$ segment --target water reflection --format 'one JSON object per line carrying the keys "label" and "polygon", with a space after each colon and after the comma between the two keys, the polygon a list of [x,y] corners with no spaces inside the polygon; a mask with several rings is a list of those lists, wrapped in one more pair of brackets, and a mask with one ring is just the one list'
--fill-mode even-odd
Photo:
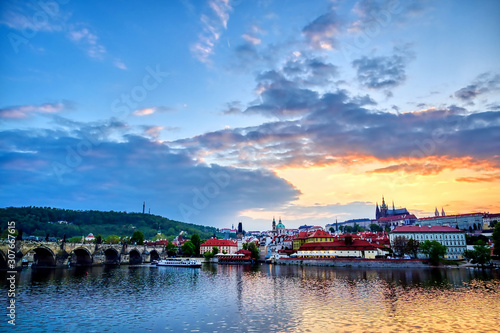
{"label": "water reflection", "polygon": [[[498,272],[456,269],[441,270],[421,269],[417,270],[361,269],[264,265],[254,266],[227,266],[207,264],[200,269],[149,266],[95,267],[74,267],[67,269],[27,270],[18,275],[17,296],[18,311],[17,330],[23,332],[141,332],[188,331],[211,332],[340,332],[441,331],[494,332],[498,325],[497,314],[500,309],[500,284]],[[2,276],[2,287],[6,293],[5,277]]]}

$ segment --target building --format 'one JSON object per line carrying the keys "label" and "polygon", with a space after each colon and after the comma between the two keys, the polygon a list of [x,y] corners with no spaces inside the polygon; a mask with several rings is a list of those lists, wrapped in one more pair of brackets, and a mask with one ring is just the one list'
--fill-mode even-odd
{"label": "building", "polygon": [[238,250],[238,245],[236,241],[235,240],[227,239],[223,239],[225,240],[215,238],[211,238],[204,243],[200,245],[200,255],[202,255],[206,252],[212,251],[213,247],[217,247],[219,251],[219,253],[235,254]]}
{"label": "building", "polygon": [[276,231],[275,235],[285,235],[286,233],[286,229],[284,225],[281,220],[281,218],[280,216],[278,225],[276,225]]}
{"label": "building", "polygon": [[384,246],[372,243],[368,241],[349,236],[339,240],[323,242],[308,242],[301,246],[297,252],[297,257],[306,258],[319,258],[317,259],[326,258],[358,258],[367,259],[384,258],[388,253]]}
{"label": "building", "polygon": [[394,202],[393,200],[392,205],[392,209],[389,209],[385,202],[385,200],[383,196],[382,199],[382,204],[379,209],[378,202],[376,204],[376,209],[375,216],[376,220],[387,217],[401,215],[405,215],[410,214],[406,208],[395,209]]}
{"label": "building", "polygon": [[432,241],[437,241],[447,247],[447,253],[445,256],[446,259],[463,259],[463,253],[466,249],[465,232],[455,228],[447,226],[401,226],[394,229],[389,235],[391,244],[393,244],[395,236],[403,236],[409,239],[413,239],[422,242],[427,240]]}
{"label": "building", "polygon": [[472,213],[470,214],[463,214],[443,216],[438,216],[423,218],[419,218],[416,223],[423,226],[448,226],[456,228],[470,232],[477,230],[482,230],[483,226],[483,213]]}
{"label": "building", "polygon": [[379,226],[392,228],[391,229],[391,230],[399,226],[408,225],[413,225],[416,223],[417,219],[416,215],[410,214],[403,214],[401,215],[397,215],[379,218],[377,222]]}
{"label": "building", "polygon": [[91,233],[90,233],[85,237],[85,241],[88,242],[93,242],[95,240],[95,236]]}
{"label": "building", "polygon": [[500,220],[500,214],[495,214],[485,213],[483,216],[483,228],[481,229],[492,229],[493,227],[492,223],[495,221],[499,222]]}

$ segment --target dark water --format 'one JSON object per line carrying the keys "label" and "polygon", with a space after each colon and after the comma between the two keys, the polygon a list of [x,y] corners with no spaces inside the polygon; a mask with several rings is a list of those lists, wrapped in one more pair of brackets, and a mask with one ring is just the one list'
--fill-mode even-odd
{"label": "dark water", "polygon": [[[500,325],[500,276],[496,272],[459,269],[436,270],[346,269],[333,268],[262,265],[256,267],[208,265],[200,269],[165,267],[103,267],[60,269],[37,271],[28,269],[19,274],[16,289],[16,332],[498,332]],[[5,273],[0,273],[2,290],[1,303],[7,306],[7,288]],[[9,331],[13,328],[7,324],[8,317],[2,315],[1,331]]]}

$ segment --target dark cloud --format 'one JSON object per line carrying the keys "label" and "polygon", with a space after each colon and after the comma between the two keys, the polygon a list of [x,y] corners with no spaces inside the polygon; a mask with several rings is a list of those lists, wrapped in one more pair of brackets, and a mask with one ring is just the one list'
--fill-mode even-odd
{"label": "dark cloud", "polygon": [[315,49],[331,49],[335,48],[337,42],[335,38],[337,35],[342,25],[341,21],[333,10],[329,12],[318,17],[313,21],[302,29],[302,32],[310,46]]}
{"label": "dark cloud", "polygon": [[[176,141],[180,146],[189,147],[193,156],[215,156],[235,165],[276,167],[293,165],[298,166],[321,165],[340,162],[351,156],[368,156],[383,160],[406,159],[406,163],[401,163],[393,168],[409,172],[418,172],[426,174],[441,172],[441,168],[434,165],[422,165],[415,162],[422,158],[435,157],[459,158],[470,157],[480,160],[485,160],[500,168],[500,158],[491,152],[500,151],[500,112],[485,112],[469,114],[465,109],[453,105],[445,108],[395,114],[387,112],[374,112],[363,107],[359,97],[350,97],[347,92],[340,90],[309,98],[310,107],[294,120],[280,120],[252,127],[227,130],[207,133],[191,139]],[[280,105],[277,99],[276,108]]]}
{"label": "dark cloud", "polygon": [[500,90],[500,74],[487,73],[483,73],[476,78],[473,83],[467,86],[456,91],[454,95],[459,99],[463,101],[472,103],[474,99],[480,95],[491,92],[496,92]]}
{"label": "dark cloud", "polygon": [[405,69],[409,58],[402,54],[395,54],[389,57],[382,56],[369,58],[365,56],[352,62],[353,67],[357,70],[357,78],[361,85],[371,89],[388,89],[396,87],[402,84],[406,79],[406,73]]}
{"label": "dark cloud", "polygon": [[144,137],[131,134],[124,134],[113,129],[121,127],[116,123],[108,122],[99,125],[94,124],[77,131],[68,128],[55,130],[14,130],[0,132],[0,176],[2,180],[1,202],[5,205],[36,205],[83,209],[122,210],[140,209],[142,201],[146,201],[152,212],[180,220],[202,224],[227,225],[244,209],[273,209],[297,198],[300,192],[284,180],[267,170],[224,167],[219,165],[202,163],[188,155],[189,149],[172,149],[168,145],[150,140]]}

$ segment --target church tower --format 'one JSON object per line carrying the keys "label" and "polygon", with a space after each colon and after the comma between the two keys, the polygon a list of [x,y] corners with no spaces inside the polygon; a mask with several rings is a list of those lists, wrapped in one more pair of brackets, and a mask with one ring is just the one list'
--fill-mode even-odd
{"label": "church tower", "polygon": [[381,217],[380,214],[380,210],[378,205],[378,201],[376,204],[376,220],[377,220]]}
{"label": "church tower", "polygon": [[442,209],[441,216],[445,216],[445,212],[443,206]]}
{"label": "church tower", "polygon": [[273,216],[272,227],[272,231],[275,235],[276,231],[276,222],[274,217]]}
{"label": "church tower", "polygon": [[436,217],[440,216],[439,212],[436,206],[435,211],[435,216],[438,216]]}
{"label": "church tower", "polygon": [[386,205],[384,195],[382,198],[382,205],[380,207],[380,217],[387,217],[388,206]]}

